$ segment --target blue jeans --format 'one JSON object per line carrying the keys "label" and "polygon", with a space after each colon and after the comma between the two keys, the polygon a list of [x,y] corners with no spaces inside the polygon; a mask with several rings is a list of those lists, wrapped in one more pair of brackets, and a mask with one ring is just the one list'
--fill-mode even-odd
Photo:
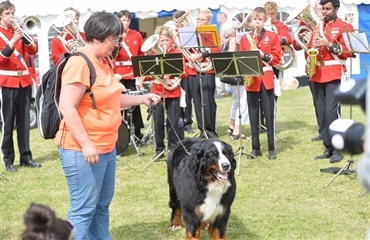
{"label": "blue jeans", "polygon": [[99,154],[99,162],[96,164],[91,164],[85,161],[82,152],[78,151],[59,148],[59,154],[67,183],[70,197],[70,203],[67,216],[67,220],[73,224],[75,232],[74,237],[75,240],[93,240],[91,239],[107,240],[111,239],[109,232],[109,206],[114,194],[115,184],[116,154],[116,150],[106,154]]}

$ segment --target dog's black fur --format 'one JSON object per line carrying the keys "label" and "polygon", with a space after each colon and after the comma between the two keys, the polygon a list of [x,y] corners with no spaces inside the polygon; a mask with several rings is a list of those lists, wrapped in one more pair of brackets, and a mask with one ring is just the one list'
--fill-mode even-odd
{"label": "dog's black fur", "polygon": [[208,232],[211,239],[225,239],[227,224],[230,213],[230,209],[234,199],[236,190],[236,183],[234,173],[236,166],[236,162],[231,146],[225,142],[215,139],[209,139],[203,140],[196,138],[188,138],[179,143],[170,153],[167,160],[168,168],[168,178],[170,198],[169,204],[172,210],[171,219],[171,230],[180,229],[182,224],[181,215],[186,227],[186,235],[187,239],[198,239],[200,235],[200,229],[202,224],[208,224]]}

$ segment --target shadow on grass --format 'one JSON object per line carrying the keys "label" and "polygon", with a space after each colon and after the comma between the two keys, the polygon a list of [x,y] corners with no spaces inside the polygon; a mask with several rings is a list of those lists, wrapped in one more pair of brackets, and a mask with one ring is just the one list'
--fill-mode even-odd
{"label": "shadow on grass", "polygon": [[[146,222],[131,224],[122,226],[111,230],[111,235],[113,239],[136,239],[155,240],[164,239],[168,240],[179,239],[185,239],[185,226],[179,231],[170,231],[169,226],[170,221],[169,221]],[[254,233],[248,230],[244,224],[243,220],[238,218],[235,214],[231,214],[228,225],[227,236],[228,239],[258,239],[258,236]],[[201,239],[209,239],[207,230],[201,230]]]}
{"label": "shadow on grass", "polygon": [[52,160],[54,159],[59,160],[59,153],[56,149],[55,151],[51,151],[46,154],[38,156],[37,155],[37,159],[35,158],[34,160],[40,163]]}

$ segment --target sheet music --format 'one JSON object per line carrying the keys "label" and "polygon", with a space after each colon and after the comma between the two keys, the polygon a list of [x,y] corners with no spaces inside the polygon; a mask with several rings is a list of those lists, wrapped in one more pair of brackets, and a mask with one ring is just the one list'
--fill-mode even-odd
{"label": "sheet music", "polygon": [[348,33],[344,33],[343,36],[346,46],[351,50],[349,51],[360,53],[370,53],[370,51],[367,39],[366,34],[365,32],[361,33],[347,32]]}
{"label": "sheet music", "polygon": [[184,27],[178,29],[179,33],[180,40],[181,44],[184,48],[188,48],[199,47],[199,45],[196,33],[196,28],[194,27]]}

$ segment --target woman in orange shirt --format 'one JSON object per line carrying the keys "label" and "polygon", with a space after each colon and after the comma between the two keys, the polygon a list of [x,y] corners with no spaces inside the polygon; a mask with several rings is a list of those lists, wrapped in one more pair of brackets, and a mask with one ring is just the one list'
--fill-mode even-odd
{"label": "woman in orange shirt", "polygon": [[156,105],[161,99],[155,94],[132,96],[121,94],[121,88],[118,80],[116,80],[108,58],[111,54],[114,48],[118,46],[118,40],[123,31],[122,22],[112,14],[104,12],[94,12],[85,24],[84,28],[86,35],[86,44],[80,51],[89,57],[96,70],[96,79],[91,89],[96,102],[96,109],[92,108],[91,99],[85,92],[90,85],[89,80],[89,69],[86,61],[79,56],[72,56],[66,64],[62,74],[62,85],[59,105],[63,118],[56,136],[56,141],[59,147],[59,152],[69,191],[70,203],[67,218],[74,226],[75,232],[75,239],[111,239],[109,233],[109,206],[114,194],[115,182],[116,155],[115,144],[118,137],[118,131],[121,121],[120,109],[141,104],[150,105],[152,100]]}

